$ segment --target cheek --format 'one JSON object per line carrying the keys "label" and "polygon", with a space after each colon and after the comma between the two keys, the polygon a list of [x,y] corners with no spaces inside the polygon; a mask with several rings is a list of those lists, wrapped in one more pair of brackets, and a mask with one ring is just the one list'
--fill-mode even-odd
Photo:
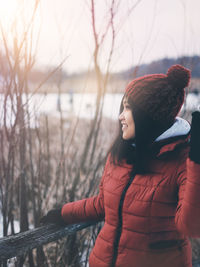
{"label": "cheek", "polygon": [[132,122],[130,129],[132,135],[136,134],[135,133],[135,127],[133,123]]}
{"label": "cheek", "polygon": [[134,127],[135,127],[134,121],[132,116],[132,112],[130,110],[127,117],[128,124]]}
{"label": "cheek", "polygon": [[132,115],[132,113],[130,113],[129,116],[129,127],[131,131],[132,134],[136,133],[135,132],[135,125]]}

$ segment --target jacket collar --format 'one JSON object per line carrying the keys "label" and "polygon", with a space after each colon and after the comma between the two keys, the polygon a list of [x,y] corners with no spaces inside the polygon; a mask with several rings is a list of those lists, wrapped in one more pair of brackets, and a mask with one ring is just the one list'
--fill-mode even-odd
{"label": "jacket collar", "polygon": [[161,146],[160,150],[157,155],[158,158],[161,154],[171,151],[172,151],[176,148],[175,147],[181,144],[189,142],[189,139],[190,135],[189,135],[191,127],[188,121],[179,117],[176,117],[174,124],[168,129],[158,137],[156,139],[154,142],[155,145],[159,145]]}

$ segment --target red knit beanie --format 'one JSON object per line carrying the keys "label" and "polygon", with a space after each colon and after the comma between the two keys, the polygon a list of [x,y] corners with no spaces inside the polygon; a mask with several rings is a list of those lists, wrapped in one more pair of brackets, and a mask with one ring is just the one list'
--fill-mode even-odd
{"label": "red knit beanie", "polygon": [[179,112],[184,101],[185,92],[184,88],[188,86],[190,79],[190,70],[180,65],[174,65],[169,68],[167,74],[157,74],[147,75],[134,80],[129,83],[125,91],[125,96],[128,97],[135,107],[137,110],[137,108],[153,119],[155,121],[161,124],[172,124],[175,118]]}

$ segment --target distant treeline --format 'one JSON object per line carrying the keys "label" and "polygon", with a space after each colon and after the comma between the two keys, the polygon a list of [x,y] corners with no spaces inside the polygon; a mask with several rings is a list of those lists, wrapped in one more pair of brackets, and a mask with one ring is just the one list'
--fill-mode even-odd
{"label": "distant treeline", "polygon": [[[136,65],[126,70],[116,73],[112,73],[110,76],[111,80],[116,79],[127,80],[149,74],[160,73],[166,73],[169,67],[174,64],[180,64],[192,70],[192,78],[200,78],[200,56],[184,56],[177,58],[165,58],[158,60],[152,62],[147,64]],[[67,80],[71,80],[84,79],[85,77],[89,77],[95,80],[95,72],[91,69],[89,73],[87,71],[83,72],[79,72],[71,74],[67,73],[64,69],[55,71],[48,79],[46,83],[54,83],[63,82]],[[34,68],[29,74],[28,80],[33,83],[38,83],[38,81],[41,81],[47,77],[52,72],[53,68],[49,68],[43,69],[38,68]],[[4,55],[0,54],[0,61],[5,64],[0,65],[5,67],[0,69],[0,82],[1,80],[1,76],[9,75],[7,66],[9,66]]]}
{"label": "distant treeline", "polygon": [[200,57],[198,56],[183,56],[185,57],[173,58],[165,58],[160,60],[154,61],[148,64],[142,64],[134,67],[122,72],[116,74],[116,75],[120,75],[122,79],[129,79],[132,77],[138,77],[149,74],[160,73],[166,73],[168,69],[171,65],[178,64],[180,64],[192,70],[192,77],[195,78],[200,78]]}
{"label": "distant treeline", "polygon": [[[116,78],[124,80],[128,80],[132,78],[139,77],[147,74],[162,73],[166,73],[169,67],[174,64],[181,64],[186,67],[192,70],[192,77],[199,78],[200,78],[200,56],[183,56],[185,57],[173,58],[165,58],[160,60],[154,61],[148,64],[142,64],[137,66],[133,66],[133,67],[127,70],[120,72],[111,74],[111,79]],[[62,72],[58,71],[54,73],[50,79],[46,82],[52,83],[53,82],[57,82],[61,79],[63,81],[67,79],[80,79],[85,77],[89,75],[91,77],[95,77],[95,73],[94,71],[90,71],[90,73],[85,72],[70,74],[69,75],[66,71],[62,70]],[[46,72],[39,69],[34,69],[30,74],[29,80],[36,83],[43,78],[48,75],[48,72],[52,71],[52,69],[47,71]]]}

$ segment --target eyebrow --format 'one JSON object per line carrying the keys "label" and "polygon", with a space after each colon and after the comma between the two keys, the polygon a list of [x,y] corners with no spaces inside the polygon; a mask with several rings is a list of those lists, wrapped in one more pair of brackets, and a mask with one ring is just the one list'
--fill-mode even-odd
{"label": "eyebrow", "polygon": [[126,98],[125,100],[124,98],[123,103],[124,104],[129,104]]}

